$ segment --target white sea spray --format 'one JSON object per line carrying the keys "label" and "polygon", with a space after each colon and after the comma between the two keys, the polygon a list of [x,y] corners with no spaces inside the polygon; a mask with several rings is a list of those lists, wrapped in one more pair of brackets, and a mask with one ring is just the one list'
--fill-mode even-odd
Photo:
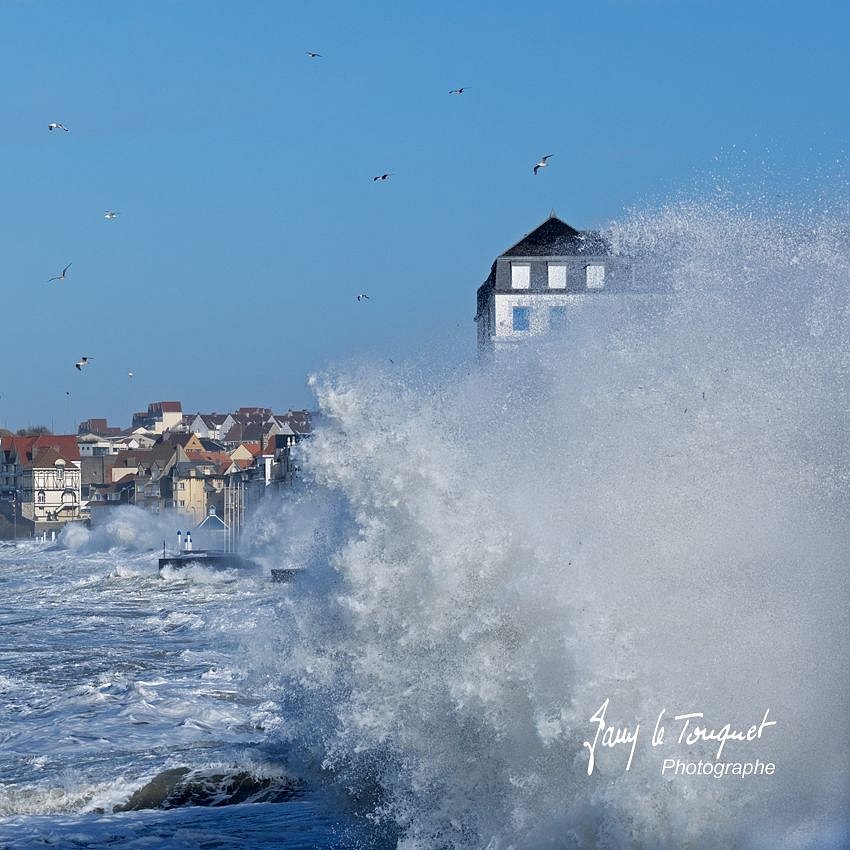
{"label": "white sea spray", "polygon": [[[280,732],[375,817],[398,829],[402,848],[619,848],[838,847],[847,842],[846,681],[841,660],[847,625],[850,241],[840,210],[802,223],[779,214],[704,204],[679,204],[612,223],[608,236],[651,277],[668,284],[668,296],[619,303],[606,292],[608,309],[574,314],[568,339],[528,346],[492,368],[403,378],[389,367],[318,376],[313,383],[326,421],[298,458],[308,482],[299,502],[279,517],[281,559],[308,567],[287,592],[279,618],[254,648],[256,669],[280,681]],[[727,744],[727,756],[770,759],[777,773],[748,782],[691,777],[663,778],[648,736],[658,713],[704,712],[707,721],[757,723],[766,708],[777,725],[761,741]],[[629,772],[617,752],[603,753],[591,777],[583,742],[592,736],[591,716],[608,697],[614,721],[646,729]],[[318,534],[310,510],[320,511],[325,529]],[[681,756],[711,757],[695,745]]]}
{"label": "white sea spray", "polygon": [[106,520],[99,521],[90,529],[76,523],[67,523],[58,539],[59,546],[84,554],[95,552],[104,552],[117,548],[135,551],[161,549],[164,543],[171,549],[178,528],[183,528],[188,520],[171,511],[155,514],[138,507],[127,505],[110,509]]}

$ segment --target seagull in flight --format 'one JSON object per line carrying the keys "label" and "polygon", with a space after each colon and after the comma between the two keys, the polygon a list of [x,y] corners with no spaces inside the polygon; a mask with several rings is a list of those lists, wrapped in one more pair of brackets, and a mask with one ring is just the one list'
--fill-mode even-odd
{"label": "seagull in flight", "polygon": [[357,301],[369,300],[369,296],[365,293],[361,293],[356,296]]}
{"label": "seagull in flight", "polygon": [[461,87],[459,88],[453,89],[448,93],[453,94],[462,95],[464,92],[466,87]]}
{"label": "seagull in flight", "polygon": [[108,220],[114,220],[118,217],[119,213],[115,211],[110,210],[105,212],[104,218]]}
{"label": "seagull in flight", "polygon": [[88,365],[88,363],[92,358],[86,356],[82,356],[75,364],[77,370],[81,371],[84,366]]}
{"label": "seagull in flight", "polygon": [[68,133],[69,129],[61,123],[55,122],[50,122],[48,126],[49,131],[58,130],[62,130]]}
{"label": "seagull in flight", "polygon": [[306,55],[312,59],[313,58],[324,58],[321,56],[323,55],[316,52],[310,51],[305,51]]}
{"label": "seagull in flight", "polygon": [[51,277],[47,282],[52,282],[50,281],[58,280],[62,281],[65,280],[67,270],[70,268],[71,263],[68,263],[62,271],[60,275]]}
{"label": "seagull in flight", "polygon": [[540,160],[533,168],[533,172],[536,176],[539,169],[547,167],[548,163],[548,159],[554,155],[544,155]]}
{"label": "seagull in flight", "polygon": [[386,181],[394,173],[384,173],[373,178],[373,182],[376,181]]}

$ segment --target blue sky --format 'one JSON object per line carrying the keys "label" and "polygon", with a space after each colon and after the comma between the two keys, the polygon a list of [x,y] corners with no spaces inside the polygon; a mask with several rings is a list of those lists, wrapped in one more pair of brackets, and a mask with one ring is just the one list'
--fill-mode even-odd
{"label": "blue sky", "polygon": [[[576,228],[592,227],[724,180],[770,193],[804,195],[823,173],[844,174],[847,162],[850,7],[843,3],[598,0],[588,2],[433,2],[415,5],[384,2],[36,2],[1,0],[0,13],[2,202],[0,209],[2,284],[0,427],[46,424],[64,432],[90,416],[123,426],[152,400],[181,400],[186,411],[226,411],[242,405],[312,407],[305,376],[330,364],[413,359],[434,351],[451,362],[474,357],[474,296],[494,257],[543,220],[552,208]],[[549,167],[535,177],[530,169],[542,154],[553,154]],[[73,368],[81,354],[94,358],[83,373]],[[47,132],[50,121],[64,122],[71,132]],[[47,284],[70,261],[67,281]],[[116,222],[102,218],[109,208],[121,212]],[[393,171],[384,184],[371,177]]]}

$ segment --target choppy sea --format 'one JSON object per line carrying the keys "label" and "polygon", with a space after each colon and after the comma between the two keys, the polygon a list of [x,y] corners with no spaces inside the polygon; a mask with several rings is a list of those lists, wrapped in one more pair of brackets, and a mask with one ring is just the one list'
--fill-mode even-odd
{"label": "choppy sea", "polygon": [[[32,542],[0,543],[0,847],[152,847],[175,848],[253,847],[316,848],[379,846],[376,837],[346,813],[344,804],[293,773],[284,747],[269,740],[266,729],[277,722],[275,702],[264,699],[262,683],[246,679],[245,641],[257,627],[258,614],[279,604],[282,589],[265,575],[253,577],[195,567],[159,573],[157,549],[139,551],[131,545],[100,552],[83,552]],[[147,519],[128,510],[123,529],[145,527]]]}

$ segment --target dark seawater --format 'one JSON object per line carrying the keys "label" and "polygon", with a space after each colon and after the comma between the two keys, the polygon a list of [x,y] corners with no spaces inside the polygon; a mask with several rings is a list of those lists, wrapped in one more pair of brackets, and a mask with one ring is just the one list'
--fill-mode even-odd
{"label": "dark seawater", "polygon": [[288,767],[285,748],[269,739],[265,727],[278,722],[276,705],[263,699],[246,676],[243,641],[256,627],[256,612],[278,605],[281,588],[266,579],[195,569],[158,575],[156,540],[167,524],[128,507],[95,536],[78,529],[62,538],[71,549],[29,543],[0,545],[0,847],[253,847],[316,848],[379,846],[334,797],[306,784]]}

